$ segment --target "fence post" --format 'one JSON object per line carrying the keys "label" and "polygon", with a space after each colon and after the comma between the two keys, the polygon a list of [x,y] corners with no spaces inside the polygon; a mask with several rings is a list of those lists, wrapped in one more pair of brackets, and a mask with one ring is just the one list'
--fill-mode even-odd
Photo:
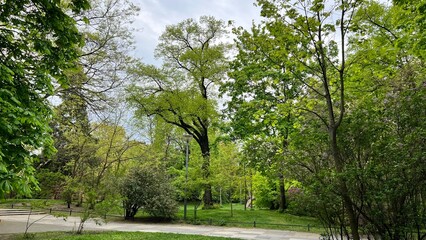
{"label": "fence post", "polygon": [[256,225],[256,221],[253,222],[253,226],[255,229]]}
{"label": "fence post", "polygon": [[69,213],[70,217],[72,213],[72,209],[70,209]]}
{"label": "fence post", "polygon": [[12,202],[11,208],[13,209],[14,208],[14,204]]}
{"label": "fence post", "polygon": [[308,226],[308,231],[310,231],[310,224],[308,224],[308,225],[307,228]]}
{"label": "fence post", "polygon": [[213,219],[209,218],[209,225],[212,225],[212,220]]}
{"label": "fence post", "polygon": [[50,208],[49,214],[53,213],[52,212],[52,208]]}

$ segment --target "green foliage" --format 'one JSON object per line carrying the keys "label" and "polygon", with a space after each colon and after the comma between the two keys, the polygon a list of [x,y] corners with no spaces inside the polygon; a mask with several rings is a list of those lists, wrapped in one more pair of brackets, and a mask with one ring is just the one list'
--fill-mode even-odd
{"label": "green foliage", "polygon": [[68,83],[63,71],[74,67],[75,60],[78,56],[78,48],[82,43],[82,39],[75,25],[75,21],[66,13],[67,8],[77,12],[90,7],[87,0],[78,0],[68,1],[67,6],[63,6],[57,1],[22,0],[24,1],[6,1],[1,4],[2,11],[0,15],[0,40],[2,48],[2,55],[0,67],[0,109],[0,197],[11,191],[28,196],[37,185],[33,165],[36,151],[43,150],[47,153],[53,153],[52,140],[48,123],[52,116],[47,98],[53,94],[53,81],[57,82],[64,87]]}
{"label": "green foliage", "polygon": [[[60,131],[57,137],[59,141],[60,150],[53,161],[45,163],[48,167],[54,169],[59,172],[63,172],[67,180],[63,182],[62,197],[67,203],[69,207],[72,202],[77,200],[77,206],[83,207],[83,211],[80,224],[78,228],[78,232],[82,231],[85,223],[88,219],[95,218],[104,218],[107,213],[114,210],[112,206],[116,205],[120,198],[117,193],[119,179],[123,178],[128,168],[130,168],[139,160],[141,155],[145,154],[143,146],[140,142],[130,140],[123,127],[117,125],[120,119],[120,113],[115,121],[88,124],[87,115],[84,107],[81,116],[78,111],[65,113],[59,122],[64,126],[68,126]],[[68,102],[70,107],[76,106],[76,102]],[[63,120],[69,117],[69,121]],[[75,120],[77,124],[72,124]]]}
{"label": "green foliage", "polygon": [[279,203],[278,200],[279,194],[277,190],[277,183],[263,176],[259,173],[256,173],[253,177],[253,188],[255,200],[254,201],[254,206],[261,208],[276,209]]}
{"label": "green foliage", "polygon": [[167,26],[165,31],[160,37],[160,41],[156,49],[156,56],[163,60],[163,66],[159,68],[151,65],[139,64],[131,70],[136,80],[132,87],[128,87],[128,102],[135,107],[138,118],[142,118],[154,116],[168,124],[172,125],[191,135],[198,144],[203,158],[202,166],[204,186],[204,195],[203,199],[206,206],[212,205],[212,191],[209,183],[210,171],[210,162],[211,134],[215,131],[212,127],[218,120],[215,97],[215,86],[224,76],[227,69],[227,63],[225,55],[228,45],[217,41],[226,34],[224,22],[211,17],[201,16],[198,22],[193,19],[188,19],[174,25]]}
{"label": "green foliage", "polygon": [[[286,173],[303,183],[303,195],[298,196],[323,222],[329,229],[329,234],[343,234],[349,238],[360,239],[360,234],[379,236],[384,239],[421,238],[420,229],[424,228],[424,212],[424,165],[425,117],[424,80],[424,31],[418,29],[424,26],[424,1],[395,1],[394,5],[385,6],[375,1],[303,1],[299,2],[266,0],[258,0],[257,5],[261,7],[261,15],[267,19],[249,30],[235,29],[238,54],[232,64],[231,79],[221,88],[233,98],[227,106],[234,135],[245,140],[246,159],[266,169],[279,159],[286,158],[284,166],[290,168]],[[340,226],[343,232],[336,231],[335,226]]]}
{"label": "green foliage", "polygon": [[307,194],[300,188],[293,186],[288,189],[288,195],[289,205],[287,210],[286,211],[287,213],[292,214],[298,216],[309,216],[313,217],[318,216],[318,215],[315,210],[316,210],[316,206],[317,206],[314,199],[311,195]]}
{"label": "green foliage", "polygon": [[239,196],[236,196],[237,187],[241,184],[240,179],[240,165],[239,165],[241,158],[237,148],[237,145],[231,142],[224,141],[216,144],[214,149],[212,152],[212,161],[211,168],[212,176],[211,181],[212,185],[216,191],[213,192],[216,197],[215,198],[216,201],[222,199],[222,202],[229,202],[235,199],[235,200],[239,198]]}
{"label": "green foliage", "polygon": [[168,178],[164,173],[154,167],[147,167],[143,168],[133,168],[124,179],[120,185],[120,192],[124,199],[124,207],[126,211],[126,219],[133,218],[140,208],[145,212],[154,217],[166,218],[170,218],[174,217],[177,211],[177,203],[175,200],[175,194]]}
{"label": "green foliage", "polygon": [[54,172],[50,171],[47,169],[43,169],[39,171],[38,171],[36,175],[36,177],[39,183],[40,190],[37,194],[38,199],[39,198],[52,199],[56,199],[60,198],[62,192],[66,182],[66,177],[60,172]]}
{"label": "green foliage", "polygon": [[139,8],[129,0],[89,0],[92,8],[75,16],[79,29],[85,40],[85,44],[81,47],[78,61],[78,65],[82,68],[82,72],[71,77],[70,88],[66,89],[58,88],[55,95],[64,100],[72,94],[85,104],[86,111],[101,112],[108,111],[107,107],[111,105],[118,105],[117,97],[119,97],[120,88],[127,81],[127,69],[133,65],[134,59],[128,53],[134,49],[133,32],[131,25],[136,15],[138,14]]}

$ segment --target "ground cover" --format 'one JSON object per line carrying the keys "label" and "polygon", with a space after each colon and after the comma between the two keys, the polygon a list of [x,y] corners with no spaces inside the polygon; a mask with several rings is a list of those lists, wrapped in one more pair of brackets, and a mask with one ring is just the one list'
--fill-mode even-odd
{"label": "ground cover", "polygon": [[[240,204],[233,204],[231,214],[231,204],[225,204],[220,207],[204,210],[198,207],[196,213],[194,212],[195,204],[189,204],[187,210],[187,223],[195,224],[227,226],[251,228],[252,227],[272,229],[289,230],[306,232],[323,233],[324,230],[320,222],[315,218],[303,216],[297,216],[267,209],[249,208],[244,209],[244,205]],[[31,206],[35,206],[35,208],[42,208],[45,210],[55,209],[60,210],[65,214],[70,214],[63,200],[26,199],[10,199],[0,201],[0,208],[11,208],[12,204],[16,208],[27,208]],[[117,211],[111,212],[107,217],[107,221],[122,221],[123,212]],[[148,222],[159,220],[150,218],[146,213],[140,210],[136,217],[135,221]],[[180,206],[178,214],[174,222],[183,223],[183,206]],[[77,216],[82,209],[72,205],[72,216]],[[52,211],[52,214],[59,212]]]}
{"label": "ground cover", "polygon": [[154,233],[132,232],[86,232],[82,234],[78,235],[74,233],[66,232],[48,232],[44,233],[32,233],[26,236],[26,238],[23,234],[11,235],[7,236],[6,240],[142,240],[171,240],[169,239],[178,240],[235,240],[235,238],[228,238],[214,237],[194,235],[174,234],[170,233]]}
{"label": "ground cover", "polygon": [[42,208],[61,207],[66,207],[65,202],[64,200],[46,199],[1,199],[0,202],[0,208],[27,208],[32,206],[36,208]]}
{"label": "ground cover", "polygon": [[[290,230],[297,231],[321,233],[325,231],[324,230],[319,220],[311,217],[301,216],[297,216],[272,210],[265,209],[249,208],[244,209],[244,205],[240,204],[233,204],[232,209],[232,215],[231,212],[231,208],[230,204],[225,204],[218,208],[202,210],[199,207],[196,212],[196,217],[194,217],[194,209],[195,205],[189,203],[187,213],[187,218],[188,222],[199,224],[207,224],[228,226],[241,227],[254,227],[272,229]],[[183,206],[181,206],[178,213],[178,218],[183,220]],[[136,215],[141,217],[144,215]]]}

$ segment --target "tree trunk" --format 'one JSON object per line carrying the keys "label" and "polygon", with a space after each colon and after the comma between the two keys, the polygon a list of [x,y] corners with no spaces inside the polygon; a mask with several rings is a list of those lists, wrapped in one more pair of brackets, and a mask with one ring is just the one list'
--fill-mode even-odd
{"label": "tree trunk", "polygon": [[204,208],[211,208],[213,205],[212,193],[212,189],[211,185],[209,181],[210,175],[210,148],[208,140],[208,138],[207,138],[202,141],[200,145],[203,157],[202,169],[203,175],[203,179],[205,183],[204,186],[204,193],[203,198]]}
{"label": "tree trunk", "polygon": [[126,206],[125,209],[125,220],[134,220],[134,217],[138,211],[139,208],[133,205],[134,206]]}
{"label": "tree trunk", "polygon": [[212,188],[210,183],[209,182],[209,177],[210,173],[209,168],[209,162],[210,156],[208,156],[208,159],[207,161],[205,156],[202,168],[203,172],[203,180],[205,181],[204,188],[204,193],[203,198],[204,208],[211,208],[213,205],[212,192]]}
{"label": "tree trunk", "polygon": [[[342,178],[338,179],[340,187],[339,191],[342,198],[345,209],[348,215],[349,221],[352,237],[355,240],[360,240],[358,224],[358,218],[356,213],[349,195],[349,191],[347,187],[346,181]],[[344,166],[343,159],[341,159],[337,143],[337,127],[334,127],[334,121],[329,130],[331,152],[335,165],[337,173],[344,173]]]}
{"label": "tree trunk", "polygon": [[279,184],[280,196],[279,207],[279,211],[282,212],[286,209],[287,209],[287,202],[285,192],[285,181],[284,176],[281,172],[279,175]]}

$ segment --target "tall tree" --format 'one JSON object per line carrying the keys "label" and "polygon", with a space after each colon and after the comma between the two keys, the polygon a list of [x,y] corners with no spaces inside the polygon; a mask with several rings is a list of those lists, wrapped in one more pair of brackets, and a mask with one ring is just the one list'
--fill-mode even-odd
{"label": "tall tree", "polygon": [[224,83],[221,87],[222,92],[226,92],[232,99],[227,104],[227,113],[231,122],[232,135],[237,138],[245,140],[247,156],[251,165],[263,173],[269,172],[268,176],[275,175],[279,178],[280,186],[280,209],[284,210],[286,206],[284,175],[284,166],[288,156],[288,147],[289,135],[293,128],[294,117],[293,100],[297,97],[300,84],[293,80],[291,86],[282,82],[290,81],[293,77],[291,73],[285,71],[286,67],[282,63],[279,46],[276,40],[270,36],[268,31],[265,27],[253,25],[250,32],[240,27],[233,30],[237,37],[235,41],[238,53],[231,65],[229,75],[232,80]]}
{"label": "tall tree", "polygon": [[[296,90],[298,94],[292,97],[291,113],[296,114],[289,142],[296,176],[302,180],[307,194],[317,196],[315,207],[326,224],[332,227],[340,224],[347,238],[359,239],[360,232],[388,239],[400,239],[423,238],[421,231],[424,225],[424,219],[417,217],[424,215],[424,161],[424,106],[424,66],[423,35],[419,30],[424,23],[424,2],[396,1],[397,5],[385,7],[375,2],[349,1],[298,1],[294,6],[293,1],[257,1],[262,8],[262,15],[269,18],[257,28],[266,33],[260,38],[259,31],[243,32],[239,36],[239,40],[249,36],[242,46],[233,68],[231,85],[241,82],[256,89],[247,94],[249,100],[255,99],[259,96],[278,92],[279,88],[264,84],[269,77],[256,78],[262,71],[255,70],[264,64],[275,65],[264,61],[251,66],[255,57],[275,60],[285,78],[277,78],[280,84]],[[243,98],[235,98],[231,104],[244,106]],[[275,101],[264,98],[267,103],[277,107]],[[249,112],[257,117],[265,111]],[[269,41],[273,47],[265,45]],[[252,54],[253,58],[243,58]]]}
{"label": "tall tree", "polygon": [[2,48],[1,53],[0,78],[0,127],[1,131],[0,150],[0,195],[13,191],[27,195],[36,184],[33,175],[34,171],[33,164],[35,151],[43,149],[47,152],[53,152],[48,123],[51,117],[51,113],[47,98],[53,94],[53,80],[62,85],[68,85],[64,70],[75,67],[74,63],[78,55],[78,47],[82,45],[82,38],[77,29],[75,20],[67,14],[68,9],[76,13],[89,7],[88,0],[73,0],[66,3],[55,1],[24,0],[22,1],[1,1],[0,6],[0,40]]}
{"label": "tall tree", "polygon": [[108,105],[113,104],[112,99],[117,99],[112,96],[119,96],[119,91],[126,81],[128,76],[126,70],[133,62],[133,58],[128,55],[134,48],[131,24],[135,16],[138,14],[139,8],[131,2],[127,0],[88,0],[91,4],[92,8],[72,17],[77,21],[80,32],[83,34],[85,44],[81,47],[77,65],[80,65],[80,72],[72,73],[71,81],[68,88],[59,88],[55,90],[55,95],[65,100],[68,95],[73,95],[85,104],[88,111],[97,113],[102,110]]}
{"label": "tall tree", "polygon": [[73,15],[84,38],[84,44],[80,49],[77,62],[78,68],[74,71],[67,71],[69,82],[67,87],[57,86],[55,90],[55,97],[59,98],[59,104],[55,106],[55,118],[51,122],[56,148],[59,152],[52,158],[44,158],[39,167],[48,168],[54,171],[62,170],[70,160],[71,154],[79,151],[67,147],[80,134],[90,137],[90,120],[104,121],[105,117],[101,115],[109,111],[108,105],[114,105],[121,88],[127,78],[125,70],[134,61],[128,56],[128,52],[133,49],[132,35],[130,29],[130,24],[139,9],[127,0],[90,0],[92,8],[81,13]]}
{"label": "tall tree", "polygon": [[351,103],[348,107],[347,118],[342,125],[342,132],[338,133],[341,140],[342,154],[351,164],[347,176],[351,192],[357,192],[352,197],[362,219],[366,219],[370,224],[367,228],[369,235],[373,232],[385,239],[420,239],[426,236],[418,230],[426,225],[423,218],[426,204],[422,199],[425,193],[425,156],[424,158],[426,136],[425,131],[425,96],[426,87],[424,79],[426,73],[422,47],[417,44],[421,37],[416,31],[424,22],[418,21],[421,13],[414,10],[418,5],[408,1],[406,6],[387,6],[377,2],[371,2],[360,10],[355,17],[356,26],[363,30],[353,37],[352,49],[357,50],[351,58],[363,60],[354,62],[349,75],[352,79],[347,86],[347,95]]}
{"label": "tall tree", "polygon": [[157,116],[167,123],[177,126],[193,137],[199,146],[204,160],[202,167],[205,181],[203,201],[206,207],[212,206],[211,184],[208,182],[210,175],[210,135],[212,131],[212,123],[217,120],[215,105],[215,84],[222,79],[227,68],[225,53],[228,46],[218,40],[226,33],[224,23],[211,17],[203,16],[198,22],[192,19],[186,20],[175,25],[167,26],[165,32],[161,35],[159,44],[156,49],[156,56],[163,60],[163,67],[159,68],[149,65],[141,64],[134,71],[135,75],[139,80],[133,87],[129,88],[129,95],[128,100],[136,109],[136,113],[140,116]]}
{"label": "tall tree", "polygon": [[[352,24],[352,17],[361,1],[300,1],[296,2],[276,0],[258,0],[257,4],[261,7],[261,15],[267,19],[262,24],[267,37],[263,41],[272,41],[274,48],[262,48],[265,58],[278,59],[277,65],[281,67],[281,72],[291,77],[279,79],[280,83],[291,88],[296,87],[299,93],[294,101],[298,108],[317,118],[322,123],[322,127],[328,135],[328,143],[333,169],[338,175],[338,192],[344,204],[352,234],[354,239],[360,239],[358,227],[358,216],[351,199],[346,181],[341,175],[345,170],[345,161],[342,157],[338,143],[338,130],[345,116],[345,84],[347,77],[347,40]],[[276,91],[276,88],[266,88],[267,92]],[[254,51],[249,47],[246,52]],[[260,44],[254,47],[264,47]],[[244,68],[237,65],[237,69]]]}

